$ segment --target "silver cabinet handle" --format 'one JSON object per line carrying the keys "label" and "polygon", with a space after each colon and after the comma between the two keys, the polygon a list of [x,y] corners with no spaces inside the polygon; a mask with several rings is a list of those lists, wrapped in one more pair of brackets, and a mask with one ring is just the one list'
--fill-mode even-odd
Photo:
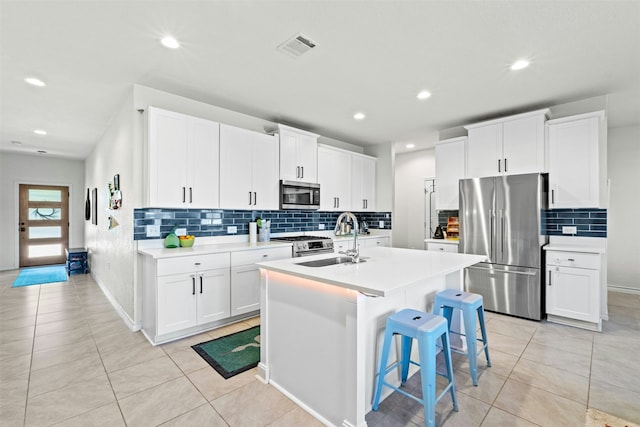
{"label": "silver cabinet handle", "polygon": [[203,276],[201,275],[199,276],[200,282],[200,294],[204,293],[203,292]]}
{"label": "silver cabinet handle", "polygon": [[301,178],[304,179],[304,167],[302,166],[300,167],[301,171]]}
{"label": "silver cabinet handle", "polygon": [[249,196],[249,203],[247,204],[252,205],[252,192],[250,191],[248,192]]}
{"label": "silver cabinet handle", "polygon": [[498,171],[500,174],[501,170],[501,159],[498,159]]}
{"label": "silver cabinet handle", "polygon": [[270,255],[266,254],[263,254],[262,257],[264,258],[266,258]]}
{"label": "silver cabinet handle", "polygon": [[301,173],[300,166],[296,166],[296,178],[301,178]]}
{"label": "silver cabinet handle", "polygon": [[192,295],[195,295],[195,276],[192,276]]}
{"label": "silver cabinet handle", "polygon": [[195,261],[194,265],[198,266],[202,264],[200,262],[196,262]]}
{"label": "silver cabinet handle", "polygon": [[504,161],[504,171],[507,172],[507,158],[505,158]]}
{"label": "silver cabinet handle", "polygon": [[548,279],[548,286],[551,286],[552,284],[551,279],[552,275],[552,271],[550,269]]}
{"label": "silver cabinet handle", "polygon": [[576,260],[572,258],[568,258],[568,261],[573,262]]}
{"label": "silver cabinet handle", "polygon": [[554,204],[554,191],[552,188],[551,193],[551,203]]}
{"label": "silver cabinet handle", "polygon": [[185,203],[186,201],[186,187],[182,187],[182,202]]}
{"label": "silver cabinet handle", "polygon": [[192,187],[189,187],[189,203],[192,203],[192,199],[193,199],[192,195],[193,191],[192,192]]}
{"label": "silver cabinet handle", "polygon": [[339,209],[340,205],[340,201],[338,196],[337,198],[337,206]]}
{"label": "silver cabinet handle", "polygon": [[254,205],[257,205],[257,192],[253,192],[254,198]]}

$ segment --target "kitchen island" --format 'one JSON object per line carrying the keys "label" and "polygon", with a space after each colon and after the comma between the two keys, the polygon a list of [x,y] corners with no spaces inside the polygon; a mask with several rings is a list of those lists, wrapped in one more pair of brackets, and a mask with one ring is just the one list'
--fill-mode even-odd
{"label": "kitchen island", "polygon": [[[259,375],[325,424],[345,426],[366,426],[365,414],[370,411],[375,377],[387,316],[403,308],[431,311],[435,292],[445,288],[462,288],[462,269],[485,260],[483,256],[382,247],[371,247],[360,251],[364,261],[358,264],[345,263],[318,267],[305,266],[300,263],[335,257],[335,255],[322,255],[258,263],[261,273],[261,360],[258,366]],[[392,348],[392,359],[396,355]],[[392,381],[391,374],[386,380]]]}

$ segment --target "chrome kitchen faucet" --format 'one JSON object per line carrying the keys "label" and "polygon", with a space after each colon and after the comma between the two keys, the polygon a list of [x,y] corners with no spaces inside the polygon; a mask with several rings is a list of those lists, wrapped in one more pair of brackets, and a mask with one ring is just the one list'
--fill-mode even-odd
{"label": "chrome kitchen faucet", "polygon": [[359,245],[357,241],[357,237],[359,230],[359,226],[358,221],[354,213],[348,212],[342,212],[337,219],[336,225],[334,229],[334,234],[337,234],[340,229],[340,224],[345,217],[347,217],[352,220],[354,226],[353,231],[354,237],[354,241],[353,248],[346,251],[340,251],[339,253],[346,255],[350,257],[352,263],[360,263],[359,252]]}

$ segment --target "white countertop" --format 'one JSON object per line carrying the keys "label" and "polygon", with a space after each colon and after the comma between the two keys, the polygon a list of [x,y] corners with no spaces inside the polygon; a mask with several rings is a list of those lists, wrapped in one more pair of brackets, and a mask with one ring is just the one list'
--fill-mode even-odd
{"label": "white countertop", "polygon": [[209,254],[229,252],[242,251],[282,247],[293,247],[291,242],[274,241],[253,243],[245,242],[238,242],[214,244],[198,244],[197,237],[194,246],[189,248],[184,247],[172,248],[146,248],[138,249],[138,253],[157,259],[164,258]]}
{"label": "white countertop", "polygon": [[424,242],[429,243],[437,243],[450,244],[454,244],[458,245],[459,244],[459,240],[455,239],[424,239]]}
{"label": "white countertop", "polygon": [[553,244],[548,244],[543,247],[544,250],[551,251],[575,252],[586,253],[591,253],[604,254],[606,251],[606,249],[602,247],[591,246],[571,244],[555,244],[551,243]]}
{"label": "white countertop", "polygon": [[322,267],[310,267],[298,265],[298,263],[314,260],[335,257],[336,255],[320,255],[279,260],[257,263],[259,267],[264,269],[322,282],[362,292],[369,295],[380,296],[386,296],[413,284],[430,278],[448,274],[485,260],[485,256],[385,247],[363,248],[360,253],[367,261],[357,264],[341,264]]}

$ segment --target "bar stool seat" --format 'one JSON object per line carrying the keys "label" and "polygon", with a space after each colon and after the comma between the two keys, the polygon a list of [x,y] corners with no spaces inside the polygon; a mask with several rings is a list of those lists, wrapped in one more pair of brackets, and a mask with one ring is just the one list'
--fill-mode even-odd
{"label": "bar stool seat", "polygon": [[[435,425],[435,405],[447,392],[451,393],[454,411],[459,411],[455,392],[453,371],[449,343],[449,334],[446,319],[441,316],[410,309],[404,309],[392,315],[387,318],[384,340],[373,403],[373,410],[377,412],[383,386],[391,388],[408,397],[420,402],[424,408],[425,422],[426,426],[431,427]],[[385,381],[386,375],[399,366],[401,367],[401,385],[406,384],[410,363],[420,367],[422,387],[422,400],[415,396]],[[395,334],[402,336],[402,347],[400,360],[387,368],[387,364],[391,345]],[[437,343],[441,338],[447,373],[441,373],[436,371],[436,357],[438,350]],[[450,382],[436,398],[436,374],[447,378]],[[420,363],[410,360],[413,339],[417,339],[419,347],[419,359]]]}
{"label": "bar stool seat", "polygon": [[[485,323],[484,319],[483,298],[481,295],[461,291],[453,289],[446,289],[436,293],[433,309],[433,314],[442,315],[447,319],[449,332],[454,335],[458,333],[451,331],[451,325],[453,309],[458,309],[462,311],[465,334],[457,334],[464,335],[466,339],[467,351],[465,352],[455,349],[450,350],[454,352],[467,355],[469,361],[471,378],[474,386],[478,385],[477,378],[478,374],[477,365],[477,357],[480,352],[484,351],[487,362],[487,366],[491,367]],[[481,333],[481,339],[477,339],[476,324],[476,314],[479,322]],[[478,351],[476,344],[479,341],[483,343],[482,347]]]}

